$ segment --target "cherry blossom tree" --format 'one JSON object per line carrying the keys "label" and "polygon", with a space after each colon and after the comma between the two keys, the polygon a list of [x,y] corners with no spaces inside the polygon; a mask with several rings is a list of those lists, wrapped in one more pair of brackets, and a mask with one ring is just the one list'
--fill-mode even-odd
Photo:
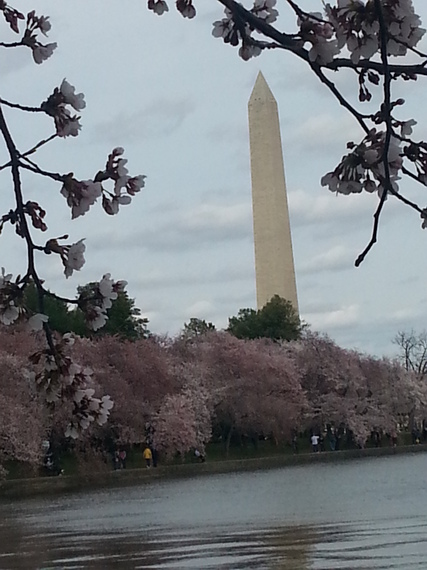
{"label": "cherry blossom tree", "polygon": [[[40,177],[55,184],[63,197],[73,219],[83,216],[99,201],[107,215],[117,214],[120,208],[130,203],[135,195],[145,186],[145,175],[129,176],[123,148],[117,147],[109,153],[104,167],[97,170],[92,178],[78,180],[72,172],[60,173],[38,160],[38,151],[53,141],[78,136],[81,128],[81,112],[86,106],[85,97],[66,79],[62,79],[42,102],[23,101],[13,102],[0,97],[0,132],[5,144],[6,153],[0,165],[0,171],[13,196],[13,204],[8,211],[0,216],[0,232],[6,226],[12,226],[18,239],[23,240],[27,254],[20,273],[14,277],[3,269],[0,278],[0,322],[7,326],[25,320],[34,331],[44,331],[46,344],[32,355],[31,360],[36,369],[34,379],[41,392],[45,394],[49,404],[66,400],[72,402],[72,415],[67,430],[68,436],[75,437],[93,422],[102,425],[106,421],[113,404],[109,396],[97,397],[93,387],[92,370],[83,367],[73,360],[70,348],[74,341],[70,335],[60,336],[52,333],[45,310],[46,298],[53,297],[75,305],[84,312],[88,328],[94,330],[101,328],[107,321],[107,312],[124,288],[127,282],[113,280],[109,274],[73,299],[62,299],[44,287],[44,281],[37,268],[37,262],[41,255],[60,259],[66,279],[82,268],[85,262],[86,245],[84,237],[73,243],[67,242],[68,235],[49,235],[47,222],[49,217],[44,205],[33,199],[28,199],[26,181],[29,175]],[[52,56],[57,46],[56,42],[46,43],[45,39],[51,31],[49,16],[39,15],[33,10],[26,14],[0,0],[0,12],[9,31],[5,30],[4,34],[14,36],[14,41],[1,41],[0,46],[6,52],[11,49],[30,49],[34,63],[39,65]],[[28,141],[17,143],[13,133],[13,114],[27,114],[29,122],[36,114],[52,122],[52,134],[43,140],[32,140],[31,127],[27,127]],[[37,311],[30,309],[25,300],[25,290],[31,284],[37,289]],[[31,89],[21,89],[27,99],[31,98]]]}
{"label": "cherry blossom tree", "polygon": [[284,349],[292,353],[302,374],[302,386],[306,393],[311,407],[307,416],[307,427],[314,426],[321,430],[328,422],[337,426],[343,425],[352,432],[355,440],[360,446],[364,446],[371,432],[378,431],[389,433],[396,430],[403,417],[414,416],[421,413],[425,406],[427,392],[421,380],[414,374],[405,370],[397,361],[385,358],[379,359],[339,347],[328,337],[308,332],[301,341],[287,345]]}
{"label": "cherry blossom tree", "polygon": [[82,362],[96,372],[96,380],[103,391],[108,392],[115,403],[108,422],[108,429],[112,432],[117,443],[130,445],[145,441],[145,424],[153,418],[160,408],[166,396],[177,393],[181,388],[180,380],[172,374],[168,357],[167,349],[153,338],[134,341],[120,341],[115,337],[106,336],[99,339],[78,339],[76,343],[78,356]]}
{"label": "cherry blossom tree", "polygon": [[204,387],[210,395],[210,405],[213,410],[213,423],[222,431],[227,450],[233,433],[273,436],[277,442],[288,440],[292,429],[299,424],[306,404],[305,396],[301,388],[299,372],[291,358],[283,352],[278,344],[265,339],[253,340],[240,340],[225,332],[205,334],[191,344],[192,358],[197,360],[201,368],[200,375]]}
{"label": "cherry blossom tree", "polygon": [[[308,68],[352,116],[361,128],[362,140],[348,142],[347,151],[335,169],[323,176],[321,183],[335,193],[347,195],[361,192],[376,193],[378,197],[371,239],[355,261],[356,267],[362,262],[377,240],[380,217],[387,198],[392,197],[415,210],[420,215],[423,228],[427,227],[427,208],[410,198],[402,180],[411,180],[427,186],[427,142],[418,140],[413,132],[417,121],[404,113],[404,99],[393,96],[393,88],[400,81],[414,81],[427,75],[426,63],[427,55],[420,48],[419,44],[425,33],[411,0],[339,0],[323,3],[323,12],[309,12],[304,9],[305,1],[285,0],[280,5],[281,14],[276,8],[276,0],[216,0],[224,9],[224,17],[213,23],[212,35],[238,49],[241,58],[247,60],[269,50],[283,50],[302,60]],[[359,107],[344,95],[337,78],[347,71],[353,72],[355,89],[358,93]],[[176,0],[176,7],[183,17],[192,19],[196,16],[197,0]],[[169,10],[166,0],[148,0],[148,8],[161,16]],[[371,101],[368,112],[362,106]],[[376,111],[370,111],[376,101]]]}
{"label": "cherry blossom tree", "polygon": [[13,460],[29,464],[35,467],[40,464],[42,457],[42,442],[46,436],[48,422],[46,412],[39,396],[35,391],[31,381],[31,372],[28,365],[28,355],[13,355],[1,348],[0,353],[0,364],[2,372],[2,389],[0,393],[0,476],[5,473],[3,463],[8,460]]}

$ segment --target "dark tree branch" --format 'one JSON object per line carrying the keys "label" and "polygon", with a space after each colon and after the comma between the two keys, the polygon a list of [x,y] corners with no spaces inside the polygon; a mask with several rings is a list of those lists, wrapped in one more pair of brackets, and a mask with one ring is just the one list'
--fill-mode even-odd
{"label": "dark tree branch", "polygon": [[56,181],[62,182],[65,180],[66,176],[56,173],[49,172],[42,169],[36,164],[32,161],[25,155],[19,155],[23,160],[28,163],[20,162],[19,164],[22,168],[26,169],[43,176],[48,177]]}
{"label": "dark tree branch", "polygon": [[42,140],[30,149],[19,155],[22,159],[23,158],[34,153],[40,148],[46,144],[50,142],[56,138],[58,138],[58,134],[56,133],[45,139]]}
{"label": "dark tree branch", "polygon": [[[40,279],[37,273],[35,265],[34,251],[38,249],[33,243],[26,217],[24,205],[19,167],[20,167],[19,154],[11,135],[4,117],[3,111],[0,106],[0,129],[10,156],[10,164],[14,191],[21,234],[27,245],[27,275],[31,276],[37,288],[39,311],[44,313],[44,290]],[[47,323],[43,323],[43,325],[48,345],[53,355],[57,356],[51,330]]]}
{"label": "dark tree branch", "polygon": [[389,192],[393,190],[390,177],[389,158],[389,153],[390,143],[393,132],[392,120],[391,113],[392,109],[391,104],[391,76],[388,64],[387,45],[388,36],[387,29],[385,24],[380,0],[374,0],[375,6],[380,28],[380,47],[384,78],[383,83],[384,97],[382,107],[382,111],[386,125],[386,129],[382,159],[384,170],[384,180],[382,181],[383,189],[377,209],[374,215],[374,220],[373,229],[370,241],[365,249],[357,258],[354,266],[358,267],[363,261],[368,253],[376,242],[381,213],[386,199]]}
{"label": "dark tree branch", "polygon": [[39,107],[32,107],[10,102],[2,98],[0,98],[0,104],[6,105],[6,106],[28,112],[45,112]]}

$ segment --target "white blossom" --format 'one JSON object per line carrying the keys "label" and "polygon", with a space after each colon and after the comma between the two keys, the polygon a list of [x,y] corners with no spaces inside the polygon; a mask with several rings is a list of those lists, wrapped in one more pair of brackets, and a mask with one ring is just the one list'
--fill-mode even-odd
{"label": "white blossom", "polygon": [[0,283],[0,289],[10,282],[13,276],[12,274],[6,274],[5,272],[5,268],[3,267],[1,268]]}
{"label": "white blossom", "polygon": [[73,439],[77,439],[79,437],[79,433],[77,429],[73,424],[69,424],[65,432],[65,437],[69,437]]}
{"label": "white blossom", "polygon": [[71,276],[74,270],[78,271],[82,268],[85,262],[84,253],[86,248],[84,242],[84,238],[69,246],[66,259],[63,259],[64,265],[65,266],[64,273],[67,278]]}
{"label": "white blossom", "polygon": [[98,288],[100,293],[102,297],[102,309],[106,310],[112,307],[112,301],[117,299],[118,294],[114,289],[114,283],[109,272],[103,276],[103,277],[99,284]]}
{"label": "white blossom", "polygon": [[41,331],[43,328],[43,324],[47,322],[48,322],[49,318],[46,314],[38,313],[34,315],[28,320],[28,324],[32,331]]}
{"label": "white blossom", "polygon": [[85,108],[86,104],[84,100],[84,94],[80,93],[76,94],[75,91],[75,87],[73,86],[64,79],[61,84],[60,88],[60,92],[61,92],[64,98],[64,103],[71,105],[77,112]]}
{"label": "white blossom", "polygon": [[51,29],[51,24],[49,20],[49,17],[44,16],[40,16],[38,19],[39,26],[38,26],[41,32],[46,36],[47,34]]}
{"label": "white blossom", "polygon": [[100,182],[94,182],[91,180],[78,181],[73,178],[67,178],[64,182],[63,186],[60,192],[66,199],[67,203],[71,210],[72,219],[74,219],[85,214],[102,194],[102,186]]}
{"label": "white blossom", "polygon": [[158,15],[161,15],[169,10],[167,3],[163,0],[148,0],[148,8],[154,12]]}
{"label": "white blossom", "polygon": [[73,333],[64,333],[62,337],[63,342],[67,345],[72,346],[75,344],[75,338]]}
{"label": "white blossom", "polygon": [[70,136],[78,136],[79,132],[81,129],[81,125],[79,121],[79,117],[71,115],[68,109],[64,109],[64,112],[62,116],[62,121],[56,121],[57,131],[57,135],[64,138]]}
{"label": "white blossom", "polygon": [[57,43],[52,43],[44,45],[39,44],[32,47],[32,53],[35,63],[40,64],[44,61],[48,59],[53,53],[53,52],[57,47]]}
{"label": "white blossom", "polygon": [[413,131],[412,127],[416,125],[417,121],[413,119],[410,119],[410,120],[402,122],[401,125],[401,131],[400,133],[402,137],[405,137],[411,135]]}
{"label": "white blossom", "polygon": [[19,318],[19,311],[12,300],[10,303],[4,306],[0,306],[0,322],[5,325],[9,325]]}
{"label": "white blossom", "polygon": [[250,44],[246,42],[245,41],[239,49],[239,56],[245,61],[249,60],[250,58],[255,57],[261,54],[262,50],[259,46],[254,44]]}
{"label": "white blossom", "polygon": [[92,330],[96,331],[103,327],[106,323],[108,319],[108,318],[104,311],[103,311],[101,307],[96,306],[92,308],[94,313],[93,318],[87,321],[88,325]]}

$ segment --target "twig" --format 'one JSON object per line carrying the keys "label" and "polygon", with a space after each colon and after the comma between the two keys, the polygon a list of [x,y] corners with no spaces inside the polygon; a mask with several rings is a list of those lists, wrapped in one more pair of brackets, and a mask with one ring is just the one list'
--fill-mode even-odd
{"label": "twig", "polygon": [[32,107],[10,102],[2,98],[0,98],[0,103],[12,108],[13,108],[28,112],[45,112],[39,107]]}
{"label": "twig", "polygon": [[33,147],[27,151],[21,154],[20,155],[21,158],[27,157],[29,155],[34,153],[40,148],[44,145],[50,142],[56,138],[58,138],[58,134],[56,133],[45,139],[43,140],[38,143]]}
{"label": "twig", "polygon": [[20,166],[25,169],[29,170],[40,175],[48,177],[56,181],[63,182],[65,178],[65,176],[58,173],[54,173],[46,171],[40,168],[37,164],[32,161],[25,155],[20,155],[22,159],[28,163],[26,164],[20,161]]}
{"label": "twig", "polygon": [[372,247],[376,243],[380,217],[387,195],[392,188],[388,158],[391,139],[393,132],[392,120],[391,113],[392,109],[391,104],[391,76],[388,64],[387,45],[387,31],[383,16],[382,8],[380,0],[374,0],[379,23],[380,32],[380,47],[384,78],[383,82],[384,98],[382,107],[386,125],[386,129],[382,159],[384,170],[383,191],[376,211],[374,215],[374,223],[371,238],[366,248],[358,257],[355,262],[356,268],[361,264]]}

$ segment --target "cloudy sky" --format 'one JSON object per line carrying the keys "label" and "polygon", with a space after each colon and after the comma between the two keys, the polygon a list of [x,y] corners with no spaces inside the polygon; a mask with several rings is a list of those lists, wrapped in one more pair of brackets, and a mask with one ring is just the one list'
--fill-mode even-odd
{"label": "cloudy sky", "polygon": [[[354,260],[369,240],[376,198],[369,196],[337,197],[319,185],[320,176],[334,168],[345,151],[346,141],[362,139],[359,128],[301,63],[288,54],[270,52],[244,63],[234,49],[211,36],[212,21],[222,18],[222,10],[215,0],[195,1],[200,13],[194,21],[185,20],[174,10],[160,18],[147,10],[144,0],[88,0],[30,2],[17,0],[14,6],[25,11],[35,8],[39,14],[50,15],[52,27],[48,40],[59,42],[53,57],[39,67],[33,63],[29,49],[8,50],[1,61],[2,97],[29,105],[39,105],[64,78],[85,94],[87,106],[82,115],[83,128],[80,137],[56,141],[37,154],[38,163],[48,171],[72,172],[82,180],[94,176],[114,146],[124,146],[130,174],[147,174],[147,188],[115,217],[106,216],[99,205],[73,223],[59,186],[40,177],[24,176],[26,197],[38,200],[48,211],[49,238],[68,233],[72,242],[86,236],[86,266],[66,281],[58,257],[40,257],[39,266],[49,288],[60,294],[74,296],[76,285],[100,279],[105,272],[129,282],[128,292],[150,321],[152,332],[176,334],[190,317],[205,318],[221,329],[242,307],[256,307],[247,114],[247,103],[257,74],[261,69],[278,102],[279,107],[301,316],[316,329],[327,333],[341,344],[380,355],[395,351],[391,340],[398,330],[423,329],[426,325],[427,233],[421,230],[418,215],[389,199],[383,214],[378,243],[360,268],[354,268]],[[8,110],[7,117],[18,147],[24,150],[53,132],[50,119]],[[407,98],[407,104],[400,109],[402,119],[418,118],[416,139],[427,139],[424,81],[400,87],[397,93]],[[6,228],[0,239],[1,265],[15,274],[26,269],[24,245]],[[2,173],[1,212],[7,212],[12,205],[8,174]],[[355,83],[350,73],[340,80],[345,94],[354,100]],[[283,28],[293,32],[294,17],[287,18],[283,0],[277,2],[283,5]],[[426,23],[427,4],[420,0],[414,4]],[[321,1],[307,0],[302,5],[319,10]],[[407,184],[410,197],[420,197],[420,190]]]}

